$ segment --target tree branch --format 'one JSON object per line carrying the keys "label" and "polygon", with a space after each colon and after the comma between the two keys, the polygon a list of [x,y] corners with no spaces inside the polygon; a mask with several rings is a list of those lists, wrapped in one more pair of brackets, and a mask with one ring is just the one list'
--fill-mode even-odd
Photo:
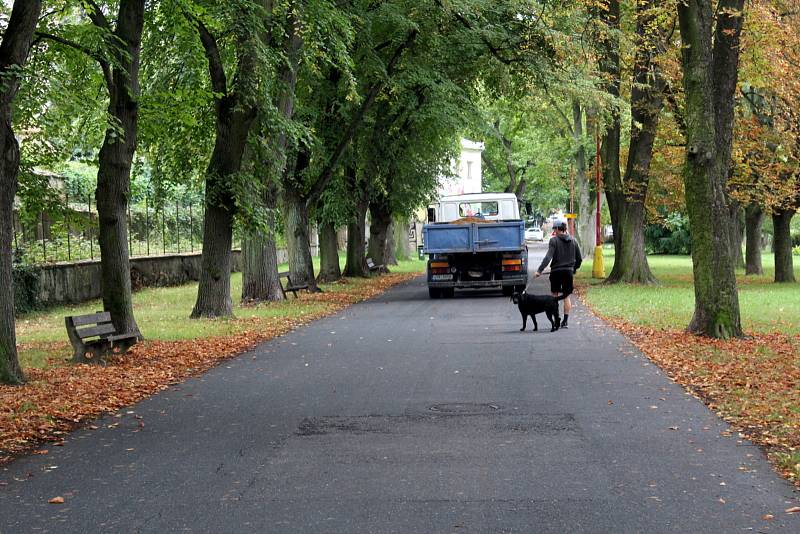
{"label": "tree branch", "polygon": [[687,134],[687,126],[684,115],[678,104],[673,87],[669,81],[665,79],[665,88],[664,93],[668,103],[669,103],[679,129],[684,137],[685,138]]}
{"label": "tree branch", "polygon": [[205,25],[199,19],[192,17],[196,24],[199,34],[209,65],[209,74],[211,79],[213,92],[224,95],[227,94],[227,83],[226,76],[216,40]]}
{"label": "tree branch", "polygon": [[37,31],[35,33],[37,40],[46,39],[58,43],[62,45],[79,51],[98,62],[102,70],[105,81],[109,87],[113,87],[113,78],[110,65],[97,51],[92,50],[85,46],[65,38],[49,33]]}
{"label": "tree branch", "polygon": [[[510,65],[520,60],[514,58],[509,58],[501,56],[501,49],[493,45],[484,35],[480,35],[480,39],[494,58],[506,65]],[[452,10],[448,10],[453,14],[456,19],[466,28],[471,31],[474,31],[472,24],[462,15],[456,11]],[[447,10],[443,3],[441,0],[436,0],[436,3],[440,9]]]}
{"label": "tree branch", "polygon": [[[307,195],[307,205],[311,205],[320,197],[330,181],[340,160],[361,123],[366,113],[371,107],[380,91],[384,88],[385,81],[381,80],[372,85],[360,107],[354,115],[343,136],[336,147],[329,161],[320,173],[318,178]],[[395,51],[386,68],[386,77],[390,79],[405,49],[410,47],[418,35],[418,31],[414,28],[408,35],[405,40]]]}
{"label": "tree branch", "polygon": [[570,120],[563,111],[558,104],[549,93],[545,88],[544,92],[553,108],[555,109],[564,122],[570,135],[574,137],[574,131]]}
{"label": "tree branch", "polygon": [[481,156],[482,161],[483,161],[492,173],[498,177],[498,178],[502,176],[502,175],[498,170],[494,163],[490,160],[488,158],[485,154],[486,153],[482,153]]}
{"label": "tree branch", "polygon": [[98,5],[94,0],[84,0],[91,8],[86,10],[87,14],[95,25],[108,31],[111,32],[111,28],[101,9]]}

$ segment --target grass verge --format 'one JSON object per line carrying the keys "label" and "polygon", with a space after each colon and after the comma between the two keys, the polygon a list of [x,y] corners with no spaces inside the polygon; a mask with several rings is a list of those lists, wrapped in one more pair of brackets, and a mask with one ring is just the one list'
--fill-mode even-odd
{"label": "grass verge", "polygon": [[[18,328],[21,358],[28,380],[24,386],[0,386],[0,464],[44,441],[59,445],[71,429],[99,416],[135,402],[208,369],[252,347],[317,319],[334,313],[350,305],[372,297],[392,286],[412,278],[424,269],[424,261],[401,262],[390,274],[364,279],[344,279],[339,282],[322,286],[324,292],[315,294],[303,293],[284,302],[242,307],[237,297],[234,319],[188,319],[196,294],[196,284],[169,288],[148,289],[134,294],[134,307],[139,324],[147,338],[122,357],[113,359],[107,366],[66,364],[71,351],[63,325],[63,316],[90,312],[97,309],[98,303],[55,309],[21,318]],[[233,275],[234,295],[240,294],[241,275]]]}
{"label": "grass verge", "polygon": [[[675,380],[701,399],[743,436],[764,447],[777,470],[800,487],[800,304],[798,284],[776,284],[772,282],[774,270],[772,258],[764,256],[765,275],[755,277],[737,273],[742,322],[748,336],[744,339],[714,340],[688,334],[684,329],[691,319],[694,307],[691,257],[653,256],[648,258],[652,271],[659,281],[657,286],[607,285],[591,279],[591,264],[578,276],[584,300],[596,313],[621,331],[643,352]],[[613,266],[613,252],[605,251],[606,272]]]}

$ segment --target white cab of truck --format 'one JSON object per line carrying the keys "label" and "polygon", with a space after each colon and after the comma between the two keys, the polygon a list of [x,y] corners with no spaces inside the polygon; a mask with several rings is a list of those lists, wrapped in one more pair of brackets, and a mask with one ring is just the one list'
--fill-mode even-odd
{"label": "white cab of truck", "polygon": [[517,197],[512,193],[475,193],[441,197],[438,202],[429,206],[428,211],[428,223],[443,223],[455,221],[467,217],[477,217],[490,221],[515,220],[520,219]]}

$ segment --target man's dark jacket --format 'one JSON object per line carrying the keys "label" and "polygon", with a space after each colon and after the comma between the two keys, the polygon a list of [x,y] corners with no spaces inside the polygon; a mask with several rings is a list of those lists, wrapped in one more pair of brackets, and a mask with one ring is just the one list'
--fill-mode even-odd
{"label": "man's dark jacket", "polygon": [[580,268],[582,261],[582,256],[578,246],[574,239],[568,234],[560,234],[550,239],[547,253],[537,271],[541,273],[552,260],[551,268],[551,272],[562,271],[568,271],[575,273]]}

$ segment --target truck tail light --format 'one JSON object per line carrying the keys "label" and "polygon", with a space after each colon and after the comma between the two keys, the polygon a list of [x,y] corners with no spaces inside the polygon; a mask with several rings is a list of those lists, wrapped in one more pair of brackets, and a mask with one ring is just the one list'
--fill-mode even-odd
{"label": "truck tail light", "polygon": [[445,261],[435,261],[430,263],[431,273],[434,274],[449,274],[449,263]]}
{"label": "truck tail light", "polygon": [[522,267],[522,259],[502,259],[502,269],[505,271],[521,271]]}

